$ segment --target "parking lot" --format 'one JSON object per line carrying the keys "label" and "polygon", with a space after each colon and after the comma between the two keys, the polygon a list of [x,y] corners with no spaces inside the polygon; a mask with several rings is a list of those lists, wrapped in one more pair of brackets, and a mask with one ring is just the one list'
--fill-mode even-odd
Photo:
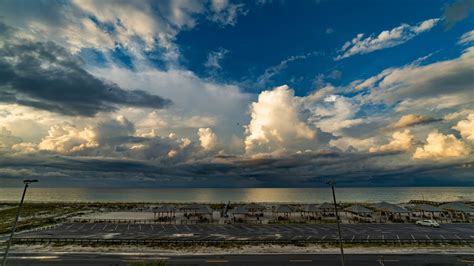
{"label": "parking lot", "polygon": [[[220,225],[205,225],[201,224],[189,225],[133,224],[91,223],[71,223],[60,225],[54,228],[32,232],[16,234],[17,241],[42,241],[51,242],[65,240],[73,241],[78,240],[143,240],[166,241],[215,241],[230,242],[234,241],[271,242],[335,242],[338,238],[336,224],[300,225],[296,224],[288,225],[250,225],[246,224]],[[344,241],[349,243],[374,242],[465,242],[474,243],[474,224],[444,224],[439,228],[422,227],[409,224],[344,224],[341,228]]]}

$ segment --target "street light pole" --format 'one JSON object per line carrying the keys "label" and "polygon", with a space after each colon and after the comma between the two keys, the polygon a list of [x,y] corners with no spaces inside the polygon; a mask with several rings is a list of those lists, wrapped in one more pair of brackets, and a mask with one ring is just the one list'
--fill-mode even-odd
{"label": "street light pole", "polygon": [[5,254],[3,259],[2,266],[6,266],[7,259],[10,246],[11,246],[13,239],[14,233],[16,229],[17,223],[19,218],[20,212],[24,199],[26,192],[27,189],[30,183],[39,182],[36,180],[25,180],[23,181],[25,185],[21,199],[20,204],[18,208],[15,220],[12,228],[10,237],[6,247]]}
{"label": "street light pole", "polygon": [[342,238],[339,220],[339,217],[337,209],[337,204],[336,200],[334,187],[335,183],[335,181],[328,181],[327,184],[331,186],[333,199],[334,204],[334,208],[336,219],[338,231],[339,240],[341,255],[341,262],[342,266],[345,266],[345,260],[344,255]]}

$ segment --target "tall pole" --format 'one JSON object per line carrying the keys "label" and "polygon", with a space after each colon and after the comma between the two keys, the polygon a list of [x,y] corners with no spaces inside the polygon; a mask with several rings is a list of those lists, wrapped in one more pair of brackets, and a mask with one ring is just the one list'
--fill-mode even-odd
{"label": "tall pole", "polygon": [[334,208],[336,219],[338,231],[339,240],[341,256],[341,262],[342,266],[345,266],[345,260],[344,255],[342,238],[339,220],[339,217],[337,209],[337,204],[335,195],[334,184],[335,186],[335,181],[331,181],[327,182],[331,187],[332,191],[334,206]]}
{"label": "tall pole", "polygon": [[2,266],[6,266],[9,249],[12,243],[15,230],[16,230],[17,223],[19,218],[21,208],[23,203],[27,188],[28,188],[29,184],[33,182],[37,182],[37,180],[24,180],[25,187],[24,188],[20,203],[19,207],[18,208],[16,216],[11,232],[9,240],[6,247],[5,254],[3,259]]}

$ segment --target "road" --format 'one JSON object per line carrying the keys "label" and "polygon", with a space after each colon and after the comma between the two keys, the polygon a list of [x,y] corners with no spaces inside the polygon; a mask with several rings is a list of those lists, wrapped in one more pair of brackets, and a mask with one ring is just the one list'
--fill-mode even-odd
{"label": "road", "polygon": [[[238,224],[226,225],[204,224],[185,225],[137,224],[87,223],[69,223],[50,229],[17,234],[15,239],[52,239],[56,241],[69,240],[112,240],[123,241],[127,240],[200,241],[235,241],[253,241],[264,242],[269,241],[309,242],[313,241],[334,242],[338,240],[336,225],[332,224],[299,224],[277,225],[260,225]],[[341,228],[344,241],[348,243],[376,243],[405,241],[418,242],[446,241],[450,240],[474,243],[474,224],[444,224],[439,228],[422,227],[411,224],[343,224]]]}
{"label": "road", "polygon": [[[110,255],[92,254],[62,254],[58,255],[45,253],[43,254],[29,254],[13,253],[9,260],[9,265],[76,265],[80,266],[87,265],[147,265],[144,263],[150,263],[150,265],[161,265],[157,263],[162,261],[164,265],[242,265],[250,266],[257,265],[330,265],[340,265],[340,256],[336,254],[323,254],[309,255],[287,254],[257,255],[225,255],[213,256],[209,255],[197,256],[171,256],[141,255],[141,256],[121,254]],[[431,254],[399,255],[389,255],[383,256],[376,254],[352,255],[346,255],[346,261],[348,266],[370,265],[385,265],[389,266],[402,265],[414,266],[415,265],[442,265],[446,266],[453,265],[474,265],[474,255],[435,255]]]}

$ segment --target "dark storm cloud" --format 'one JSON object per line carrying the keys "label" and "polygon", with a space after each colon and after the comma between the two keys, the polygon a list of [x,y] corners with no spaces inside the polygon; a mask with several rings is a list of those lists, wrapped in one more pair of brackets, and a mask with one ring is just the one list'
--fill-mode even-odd
{"label": "dark storm cloud", "polygon": [[300,154],[275,158],[252,159],[235,157],[224,159],[220,157],[218,161],[206,160],[170,165],[164,165],[156,162],[124,159],[110,159],[83,157],[53,156],[48,155],[0,156],[0,183],[17,178],[27,178],[29,173],[36,178],[42,176],[48,181],[47,185],[54,185],[68,179],[79,185],[99,181],[104,184],[171,187],[240,187],[250,186],[273,187],[288,187],[319,186],[324,185],[325,180],[332,179],[342,186],[389,186],[412,185],[441,185],[468,184],[474,170],[471,166],[474,162],[450,162],[434,164],[409,164],[391,165],[384,163],[388,160],[395,160],[399,153],[381,153],[377,154],[332,152],[322,154],[318,153]]}
{"label": "dark storm cloud", "polygon": [[444,11],[445,23],[445,27],[448,29],[455,25],[458,22],[468,17],[471,12],[474,11],[474,0],[458,0],[452,4],[447,6]]}
{"label": "dark storm cloud", "polygon": [[3,38],[3,45],[0,49],[0,102],[14,103],[68,115],[93,116],[100,112],[109,112],[115,110],[120,105],[124,106],[143,107],[161,109],[171,104],[170,100],[139,90],[125,90],[114,84],[106,82],[93,76],[81,67],[81,61],[72,55],[62,47],[52,42],[31,42],[13,37],[11,28],[0,23],[0,38]]}

